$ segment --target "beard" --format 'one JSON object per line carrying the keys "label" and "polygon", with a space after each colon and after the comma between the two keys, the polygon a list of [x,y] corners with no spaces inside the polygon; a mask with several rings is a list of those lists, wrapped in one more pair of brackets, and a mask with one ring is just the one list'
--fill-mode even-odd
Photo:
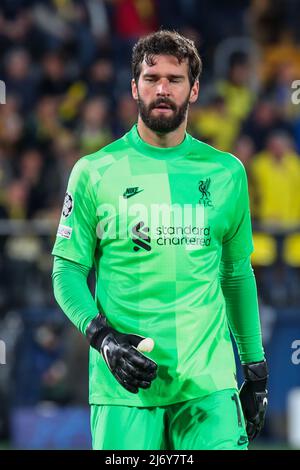
{"label": "beard", "polygon": [[[153,131],[162,134],[171,132],[176,130],[182,123],[185,120],[189,104],[189,95],[181,106],[176,106],[172,101],[167,98],[159,98],[151,103],[147,106],[140,96],[138,96],[138,108],[139,114],[142,120],[147,127]],[[162,113],[160,116],[153,116],[152,110],[162,104],[168,105],[172,111],[171,115],[167,116]]]}

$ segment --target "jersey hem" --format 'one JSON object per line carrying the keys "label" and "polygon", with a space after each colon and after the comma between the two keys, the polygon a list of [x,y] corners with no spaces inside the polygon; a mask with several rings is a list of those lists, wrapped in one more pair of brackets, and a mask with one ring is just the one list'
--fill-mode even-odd
{"label": "jersey hem", "polygon": [[194,396],[173,400],[161,400],[153,401],[150,403],[146,403],[139,400],[126,399],[106,397],[102,397],[99,395],[92,395],[89,399],[89,405],[113,405],[126,406],[146,408],[155,407],[161,407],[171,405],[205,397],[210,395],[213,393],[219,392],[223,390],[232,389],[238,390],[236,384],[232,384],[207,392]]}

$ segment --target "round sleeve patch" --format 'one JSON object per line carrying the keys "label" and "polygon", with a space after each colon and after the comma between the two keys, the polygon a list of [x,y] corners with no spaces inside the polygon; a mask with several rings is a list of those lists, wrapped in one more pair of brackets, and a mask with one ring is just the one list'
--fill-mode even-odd
{"label": "round sleeve patch", "polygon": [[66,193],[62,211],[62,215],[66,218],[70,215],[73,209],[74,205],[73,197],[72,197],[71,193],[67,192]]}

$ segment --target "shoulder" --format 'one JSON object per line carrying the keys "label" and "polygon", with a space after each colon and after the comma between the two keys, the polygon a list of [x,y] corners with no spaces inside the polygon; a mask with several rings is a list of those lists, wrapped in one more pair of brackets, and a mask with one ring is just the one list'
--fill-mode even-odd
{"label": "shoulder", "polygon": [[228,152],[222,151],[191,136],[191,141],[192,151],[197,154],[198,154],[200,158],[206,157],[209,161],[214,163],[218,165],[233,176],[245,175],[245,169],[243,163],[234,155]]}
{"label": "shoulder", "polygon": [[129,145],[126,133],[122,138],[118,139],[95,152],[81,157],[75,164],[72,171],[72,174],[84,175],[97,174],[101,174],[110,166],[125,156],[126,156]]}
{"label": "shoulder", "polygon": [[116,140],[95,152],[91,154],[81,157],[75,165],[79,164],[83,167],[96,165],[104,160],[109,161],[113,161],[117,160],[123,156],[125,156],[123,152],[127,150],[129,145],[126,133],[124,136]]}

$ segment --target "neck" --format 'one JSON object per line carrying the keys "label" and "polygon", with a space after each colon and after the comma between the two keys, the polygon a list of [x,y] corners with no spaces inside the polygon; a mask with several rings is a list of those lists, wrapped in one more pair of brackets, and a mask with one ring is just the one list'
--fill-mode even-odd
{"label": "neck", "polygon": [[184,139],[186,130],[187,120],[185,119],[181,125],[174,131],[162,134],[154,132],[145,125],[140,116],[139,115],[137,126],[138,132],[142,140],[149,144],[153,146],[165,148],[170,147],[174,147],[182,143]]}

